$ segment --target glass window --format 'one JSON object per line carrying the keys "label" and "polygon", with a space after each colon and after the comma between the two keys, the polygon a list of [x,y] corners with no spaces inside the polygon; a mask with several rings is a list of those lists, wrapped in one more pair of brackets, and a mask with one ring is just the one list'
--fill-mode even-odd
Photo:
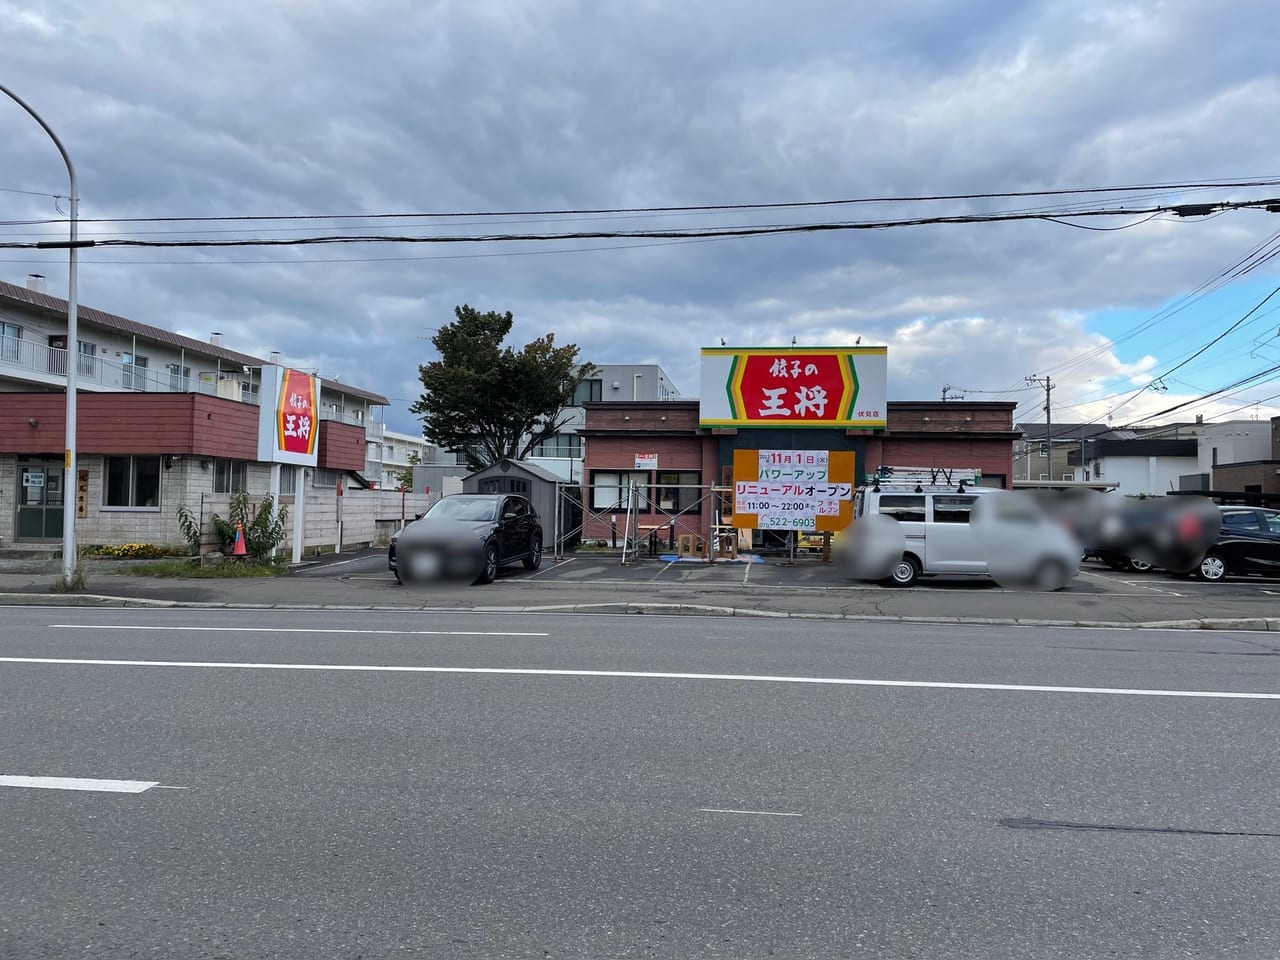
{"label": "glass window", "polygon": [[1048,457],[1048,442],[1041,442],[1039,445],[1039,457]]}
{"label": "glass window", "polygon": [[127,389],[144,390],[146,382],[146,370],[148,363],[147,357],[129,353],[124,353],[122,363],[122,386]]}
{"label": "glass window", "polygon": [[576,433],[558,433],[538,444],[534,449],[531,455],[537,457],[553,458],[582,459],[582,437]]}
{"label": "glass window", "polygon": [[1060,478],[1064,481],[1069,482],[1073,480],[1073,474],[1063,474]]}
{"label": "glass window", "polygon": [[658,477],[656,501],[659,510],[669,513],[681,513],[696,510],[704,494],[700,488],[701,474],[696,471],[682,471],[678,472],[659,472]]}
{"label": "glass window", "polygon": [[649,474],[644,472],[595,472],[592,476],[592,507],[597,510],[625,510],[628,506],[628,497],[631,485],[635,483],[636,507],[641,512],[649,512]]}
{"label": "glass window", "polygon": [[96,344],[85,341],[77,341],[78,359],[78,375],[93,376],[96,371],[96,362],[97,348]]}
{"label": "glass window", "polygon": [[879,513],[893,518],[901,522],[923,522],[925,518],[925,497],[921,495],[891,495],[885,494],[880,496],[879,503]]}
{"label": "glass window", "polygon": [[169,377],[169,385],[171,391],[184,392],[188,389],[188,382],[191,377],[191,367],[172,363],[167,366]]}
{"label": "glass window", "polygon": [[970,514],[975,498],[959,496],[933,496],[933,516],[935,522],[966,524],[970,522]]}
{"label": "glass window", "polygon": [[597,378],[583,381],[578,387],[575,392],[572,405],[578,406],[586,402],[600,402],[602,398],[602,380]]}
{"label": "glass window", "polygon": [[297,488],[297,468],[292,465],[283,465],[281,468],[280,483],[280,492],[282,496],[295,495]]}
{"label": "glass window", "polygon": [[245,489],[247,485],[247,462],[243,461],[219,458],[214,460],[213,493],[234,493]]}
{"label": "glass window", "polygon": [[0,360],[16,363],[19,359],[20,342],[22,338],[22,328],[16,324],[0,321]]}
{"label": "glass window", "polygon": [[1261,526],[1256,514],[1249,512],[1241,512],[1223,513],[1223,525],[1234,530],[1240,530],[1261,531]]}
{"label": "glass window", "polygon": [[1039,476],[1039,480],[1044,481],[1048,481],[1051,479],[1050,474],[1046,473],[1040,473]]}
{"label": "glass window", "polygon": [[161,458],[157,456],[138,456],[134,457],[108,456],[105,461],[104,506],[122,508],[159,509],[160,494]]}

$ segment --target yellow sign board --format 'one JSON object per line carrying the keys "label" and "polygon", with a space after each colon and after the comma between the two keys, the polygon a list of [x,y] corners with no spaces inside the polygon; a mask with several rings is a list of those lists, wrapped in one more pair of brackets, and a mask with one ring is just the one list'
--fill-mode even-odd
{"label": "yellow sign board", "polygon": [[734,450],[734,504],[731,524],[737,529],[753,529],[833,532],[845,529],[851,524],[856,455],[851,451],[791,450]]}

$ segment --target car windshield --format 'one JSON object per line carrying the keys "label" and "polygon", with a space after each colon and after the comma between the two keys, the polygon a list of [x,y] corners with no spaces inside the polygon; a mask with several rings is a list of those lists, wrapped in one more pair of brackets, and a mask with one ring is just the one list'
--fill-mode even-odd
{"label": "car windshield", "polygon": [[424,518],[431,519],[443,519],[465,521],[493,521],[496,511],[496,502],[488,499],[454,498],[446,498],[439,501],[428,510]]}

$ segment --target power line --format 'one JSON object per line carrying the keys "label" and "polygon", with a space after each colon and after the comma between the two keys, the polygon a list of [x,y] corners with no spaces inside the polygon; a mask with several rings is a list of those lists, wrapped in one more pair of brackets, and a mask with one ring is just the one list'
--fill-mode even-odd
{"label": "power line", "polygon": [[1280,178],[1228,178],[1214,181],[1180,182],[1022,191],[1009,191],[907,196],[884,196],[807,201],[789,201],[605,208],[577,208],[491,211],[417,212],[397,212],[377,214],[319,214],[81,218],[80,223],[106,222],[123,223],[188,222],[252,222],[298,220],[449,219],[461,217],[568,216],[596,214],[686,213],[782,209],[806,209],[864,204],[905,203],[1032,197],[1074,196],[1158,191],[1162,193],[1280,185]]}
{"label": "power line", "polygon": [[[494,234],[438,236],[384,235],[380,234],[286,238],[166,240],[114,239],[83,242],[82,246],[107,247],[200,248],[294,246],[364,243],[371,244],[398,243],[424,244],[517,242],[645,238],[650,239],[673,239],[780,235],[886,229],[915,226],[1009,222],[1053,219],[1039,213],[995,213],[911,218],[897,220],[820,222],[803,224],[623,231],[577,231],[558,233]],[[1123,208],[1080,211],[1075,216],[1102,217],[1176,211],[1178,205],[1161,205],[1142,209]],[[1280,199],[1272,198],[1244,201],[1222,202],[1214,205],[1223,210],[1280,207]],[[65,241],[7,242],[0,242],[0,249],[48,249],[65,248]]]}

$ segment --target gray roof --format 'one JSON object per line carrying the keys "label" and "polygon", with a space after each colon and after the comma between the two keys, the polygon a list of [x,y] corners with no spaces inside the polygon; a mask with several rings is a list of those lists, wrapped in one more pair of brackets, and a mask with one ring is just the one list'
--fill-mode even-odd
{"label": "gray roof", "polygon": [[[1059,423],[1055,421],[1051,426],[1052,440],[1079,440],[1082,432],[1086,439],[1112,434],[1112,429],[1104,424]],[[1046,424],[1042,422],[1026,422],[1016,424],[1015,429],[1023,434],[1026,440],[1044,440],[1046,436]]]}
{"label": "gray roof", "polygon": [[[260,366],[268,362],[263,359],[198,340],[84,305],[77,304],[77,315],[92,324],[132,335],[144,337],[179,348],[226,360],[238,366]],[[65,319],[68,312],[68,302],[63,299],[0,280],[0,300],[6,300],[37,308]],[[320,377],[322,385],[328,389],[364,399],[376,405],[389,406],[389,400],[385,396],[341,382]]]}
{"label": "gray roof", "polygon": [[524,473],[534,478],[553,483],[562,483],[563,479],[540,465],[523,461],[519,461],[508,458],[468,475],[465,479],[488,475],[492,473],[505,473],[510,471],[501,471],[501,465],[507,463],[514,469]]}

